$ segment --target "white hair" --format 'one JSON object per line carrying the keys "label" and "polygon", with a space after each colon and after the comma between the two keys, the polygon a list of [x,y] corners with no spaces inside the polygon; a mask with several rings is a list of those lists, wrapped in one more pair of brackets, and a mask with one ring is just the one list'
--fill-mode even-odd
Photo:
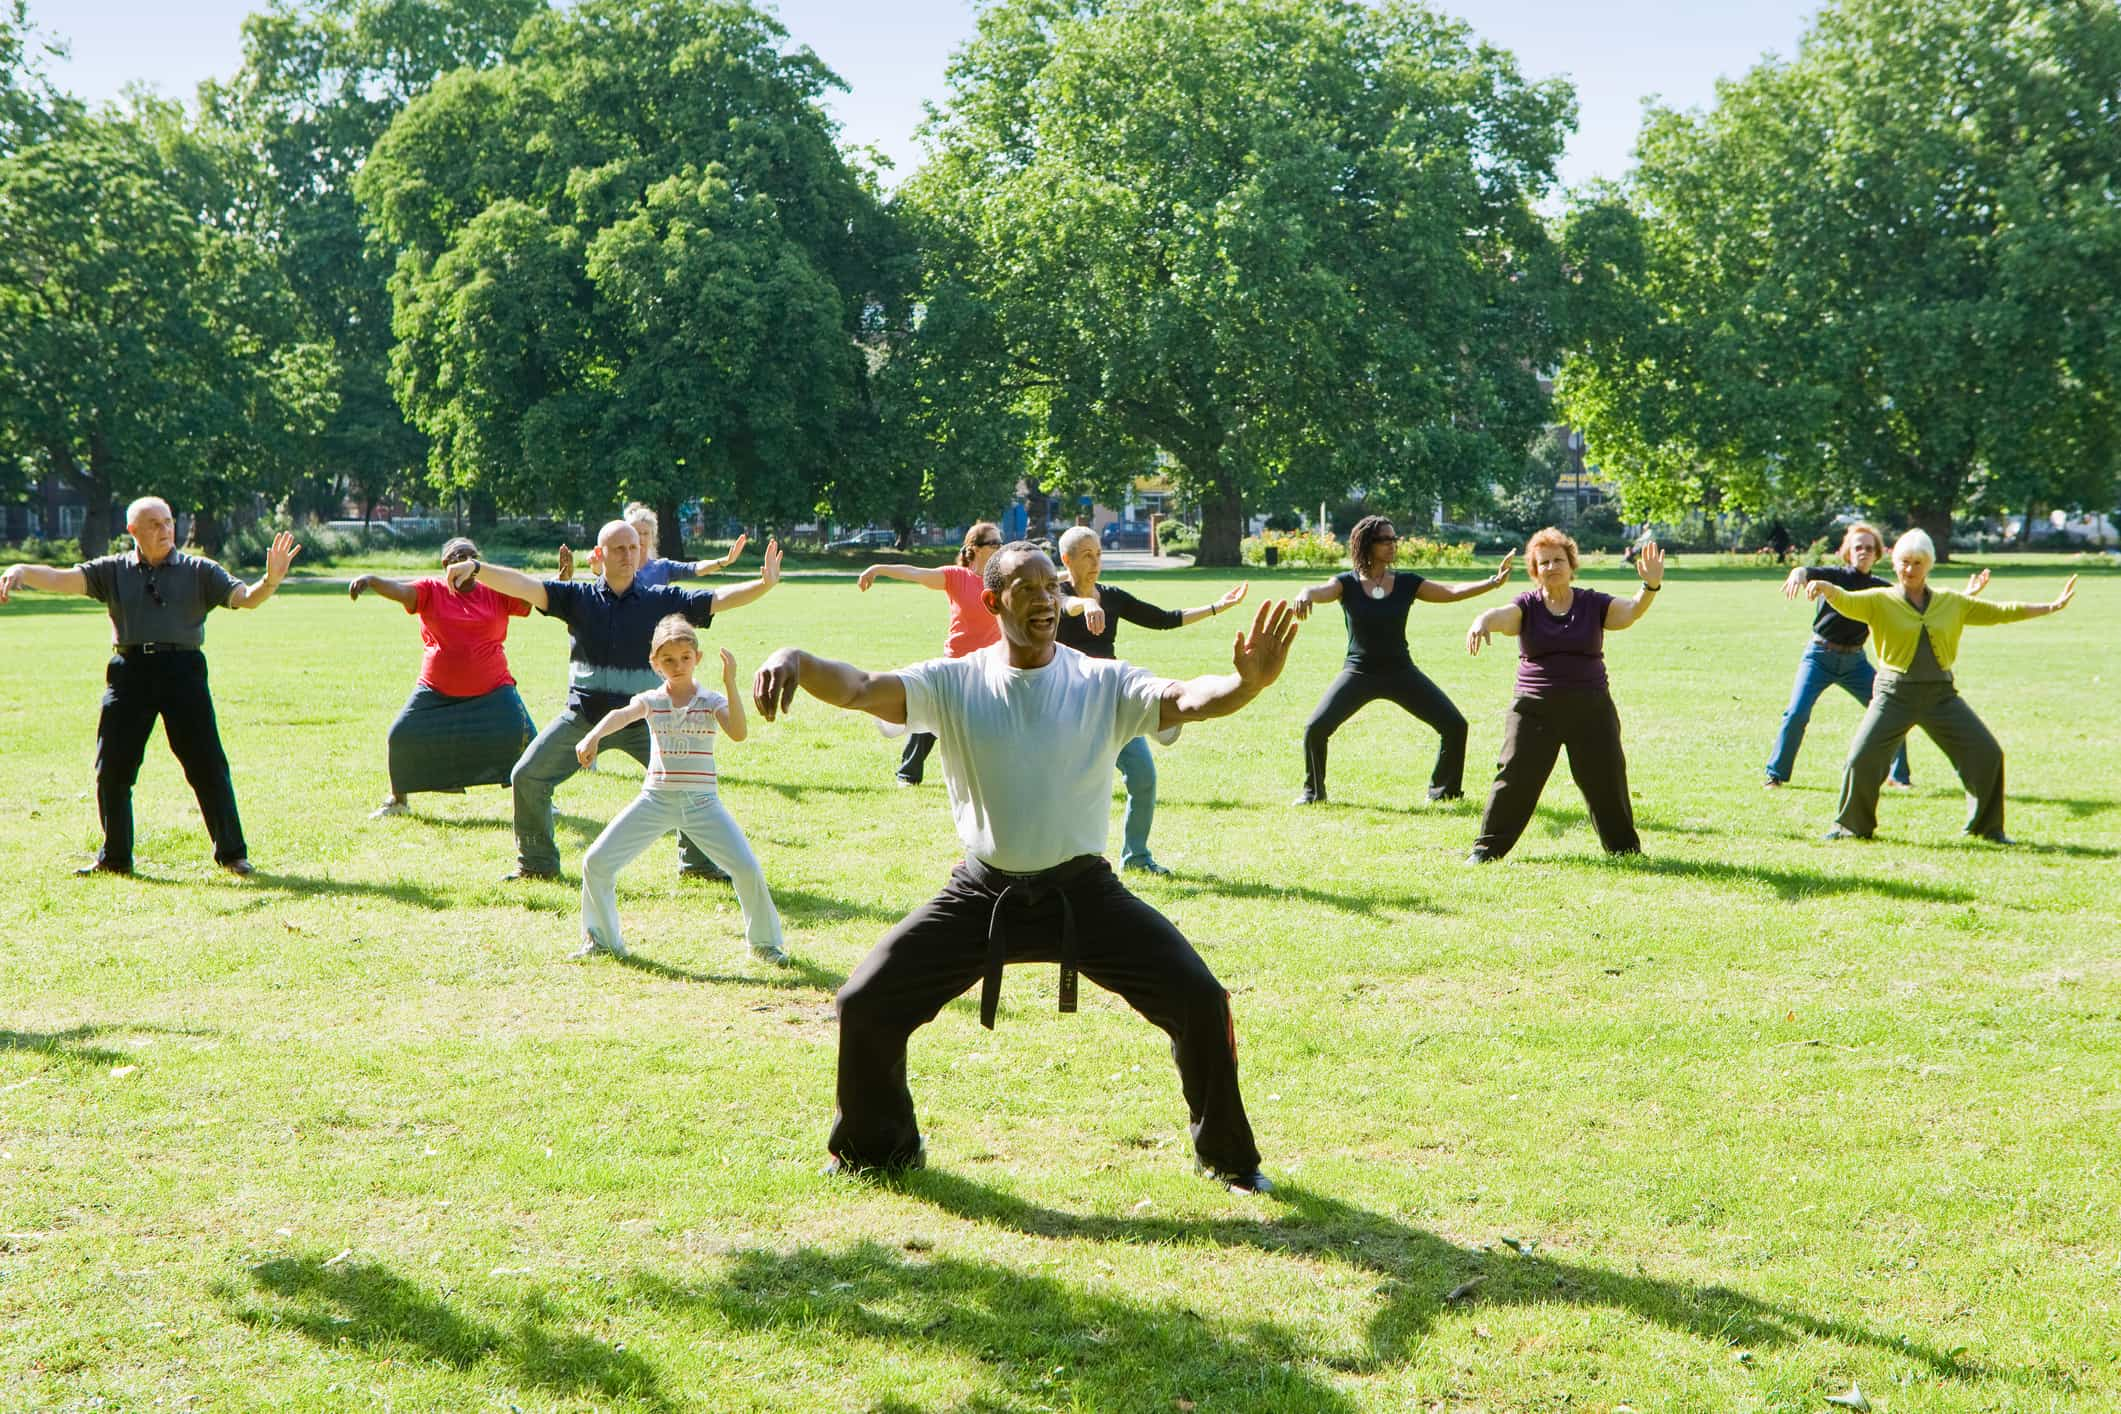
{"label": "white hair", "polygon": [[1916,528],[1904,532],[1895,543],[1892,554],[1895,560],[1905,557],[1922,559],[1934,565],[1937,558],[1935,545],[1930,535],[1922,529]]}
{"label": "white hair", "polygon": [[1057,542],[1058,553],[1064,561],[1070,557],[1078,546],[1086,543],[1097,544],[1097,533],[1088,527],[1077,525],[1063,531]]}
{"label": "white hair", "polygon": [[159,507],[173,516],[173,510],[164,498],[150,495],[137,498],[127,506],[124,524],[129,527],[135,522],[144,508],[152,506]]}

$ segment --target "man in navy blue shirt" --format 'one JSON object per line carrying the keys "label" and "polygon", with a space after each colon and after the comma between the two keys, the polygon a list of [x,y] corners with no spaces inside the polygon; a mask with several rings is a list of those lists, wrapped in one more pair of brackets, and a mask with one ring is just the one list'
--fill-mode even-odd
{"label": "man in navy blue shirt", "polygon": [[[655,688],[660,682],[648,660],[655,625],[668,614],[681,614],[697,626],[706,628],[715,616],[753,601],[778,583],[781,557],[777,541],[769,541],[759,578],[718,591],[642,585],[635,580],[644,552],[636,529],[620,519],[602,527],[596,542],[603,571],[601,578],[584,583],[544,580],[475,560],[460,560],[446,571],[460,589],[471,578],[567,623],[570,630],[570,685],[566,709],[539,733],[516,764],[511,777],[518,858],[510,879],[551,879],[559,876],[559,858],[554,839],[552,797],[556,788],[581,768],[574,749],[607,712],[626,705],[635,694]],[[605,738],[605,743],[647,765],[650,743],[645,723],[637,723]],[[702,850],[681,835],[681,873],[716,873]]]}

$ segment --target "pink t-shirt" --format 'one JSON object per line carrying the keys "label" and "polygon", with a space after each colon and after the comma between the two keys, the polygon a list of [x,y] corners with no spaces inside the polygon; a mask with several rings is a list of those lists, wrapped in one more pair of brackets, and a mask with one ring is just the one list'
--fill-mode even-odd
{"label": "pink t-shirt", "polygon": [[946,657],[954,659],[963,657],[998,641],[1001,636],[998,621],[983,603],[984,577],[965,567],[953,565],[943,568],[945,587],[951,606],[946,642]]}
{"label": "pink t-shirt", "polygon": [[436,691],[452,697],[477,697],[514,682],[507,663],[504,647],[509,618],[527,616],[531,605],[474,582],[465,592],[452,591],[443,579],[423,579],[415,582],[416,600],[407,610],[420,616],[425,653],[418,681]]}

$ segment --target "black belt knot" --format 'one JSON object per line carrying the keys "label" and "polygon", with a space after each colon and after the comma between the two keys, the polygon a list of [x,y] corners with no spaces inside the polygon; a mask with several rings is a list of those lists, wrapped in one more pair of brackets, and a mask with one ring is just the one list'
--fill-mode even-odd
{"label": "black belt knot", "polygon": [[1005,909],[1013,897],[1034,906],[1050,892],[1058,896],[1061,908],[1060,969],[1057,1009],[1064,1014],[1077,1011],[1078,987],[1075,917],[1066,886],[1106,862],[1101,855],[1081,855],[1036,874],[1014,874],[996,869],[968,856],[964,864],[970,881],[993,897],[988,933],[988,958],[981,991],[980,1020],[983,1027],[993,1030],[1007,954]]}

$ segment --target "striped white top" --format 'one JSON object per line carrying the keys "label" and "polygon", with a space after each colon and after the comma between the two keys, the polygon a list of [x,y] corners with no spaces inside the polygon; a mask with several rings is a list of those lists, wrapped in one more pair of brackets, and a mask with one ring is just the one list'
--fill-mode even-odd
{"label": "striped white top", "polygon": [[650,791],[714,792],[716,785],[714,743],[719,724],[717,714],[728,702],[722,694],[697,687],[691,701],[683,709],[672,707],[666,687],[639,694],[636,700],[646,708],[651,737],[650,760],[643,789]]}

